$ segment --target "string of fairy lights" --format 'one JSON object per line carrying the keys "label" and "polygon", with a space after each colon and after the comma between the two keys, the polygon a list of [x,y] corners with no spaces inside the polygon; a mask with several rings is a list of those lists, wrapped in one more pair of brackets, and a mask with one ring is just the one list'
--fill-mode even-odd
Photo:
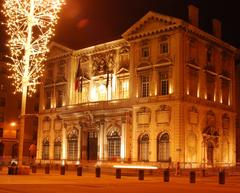
{"label": "string of fairy lights", "polygon": [[39,78],[43,76],[44,66],[44,60],[46,60],[46,55],[48,51],[47,45],[50,39],[54,34],[54,27],[56,24],[58,19],[58,15],[65,0],[5,0],[3,6],[2,12],[6,19],[6,23],[5,23],[7,30],[6,30],[9,37],[10,37],[7,44],[7,48],[8,46],[11,54],[7,57],[11,60],[7,64],[9,68],[11,74],[9,77],[13,79],[13,84],[15,87],[15,92],[22,92],[24,86],[27,86],[27,90],[29,96],[36,92],[36,86],[39,82]]}

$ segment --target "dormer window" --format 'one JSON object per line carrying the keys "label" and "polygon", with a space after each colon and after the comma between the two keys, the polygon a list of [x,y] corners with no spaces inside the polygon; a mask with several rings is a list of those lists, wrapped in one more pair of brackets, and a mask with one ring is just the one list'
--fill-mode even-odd
{"label": "dormer window", "polygon": [[142,50],[142,58],[148,58],[150,55],[150,51],[149,47],[143,47]]}

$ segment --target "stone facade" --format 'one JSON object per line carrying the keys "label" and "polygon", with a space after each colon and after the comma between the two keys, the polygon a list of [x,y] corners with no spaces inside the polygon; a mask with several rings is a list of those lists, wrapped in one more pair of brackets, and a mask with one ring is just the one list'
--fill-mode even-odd
{"label": "stone facade", "polygon": [[[46,65],[46,74],[40,92],[40,109],[38,133],[38,143],[37,160],[46,162],[50,161],[59,162],[63,160],[73,164],[80,160],[141,162],[142,163],[149,162],[165,167],[171,162],[179,162],[185,167],[209,167],[223,165],[234,165],[236,161],[235,92],[235,72],[234,65],[236,49],[220,39],[201,30],[195,26],[177,18],[149,12],[122,35],[122,39],[78,50],[71,50],[56,43],[51,43],[49,56]],[[219,36],[219,30],[215,30]]]}

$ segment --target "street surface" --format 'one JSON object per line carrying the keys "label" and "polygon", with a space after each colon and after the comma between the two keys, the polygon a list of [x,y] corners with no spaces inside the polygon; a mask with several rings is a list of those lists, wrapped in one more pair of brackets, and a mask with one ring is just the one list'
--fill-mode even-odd
{"label": "street surface", "polygon": [[240,175],[230,176],[226,176],[226,185],[218,185],[218,176],[202,177],[197,176],[196,183],[190,185],[188,176],[183,176],[179,177],[173,176],[170,177],[170,182],[163,182],[163,176],[145,176],[144,181],[138,180],[138,176],[124,176],[120,179],[116,179],[114,174],[110,175],[102,174],[101,178],[96,178],[94,173],[83,173],[83,176],[77,176],[75,171],[68,172],[67,170],[65,175],[60,175],[59,171],[50,172],[50,174],[44,174],[44,170],[38,170],[39,173],[27,175],[7,175],[6,169],[0,172],[0,193],[76,193],[146,193],[236,193],[240,193]]}

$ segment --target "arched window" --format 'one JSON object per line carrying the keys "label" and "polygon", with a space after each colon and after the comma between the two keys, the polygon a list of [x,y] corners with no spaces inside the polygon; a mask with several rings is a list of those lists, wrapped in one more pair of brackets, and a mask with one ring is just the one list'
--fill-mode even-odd
{"label": "arched window", "polygon": [[56,160],[60,160],[61,158],[61,138],[59,137],[55,139],[54,146],[54,159]]}
{"label": "arched window", "polygon": [[120,156],[121,140],[120,136],[119,131],[115,130],[113,130],[109,132],[107,136],[108,144],[108,156],[109,158],[118,157]]}
{"label": "arched window", "polygon": [[46,137],[43,141],[42,148],[42,159],[44,160],[48,160],[49,158],[49,142],[47,138]]}
{"label": "arched window", "polygon": [[170,156],[170,152],[169,135],[166,133],[165,133],[161,135],[160,134],[157,140],[157,160],[160,161],[169,161]]}
{"label": "arched window", "polygon": [[68,139],[68,149],[67,147],[68,153],[68,160],[77,160],[78,152],[78,137],[77,130],[74,130],[69,134]]}
{"label": "arched window", "polygon": [[140,137],[139,142],[139,160],[142,161],[149,161],[149,136],[146,134],[144,134],[144,135]]}

